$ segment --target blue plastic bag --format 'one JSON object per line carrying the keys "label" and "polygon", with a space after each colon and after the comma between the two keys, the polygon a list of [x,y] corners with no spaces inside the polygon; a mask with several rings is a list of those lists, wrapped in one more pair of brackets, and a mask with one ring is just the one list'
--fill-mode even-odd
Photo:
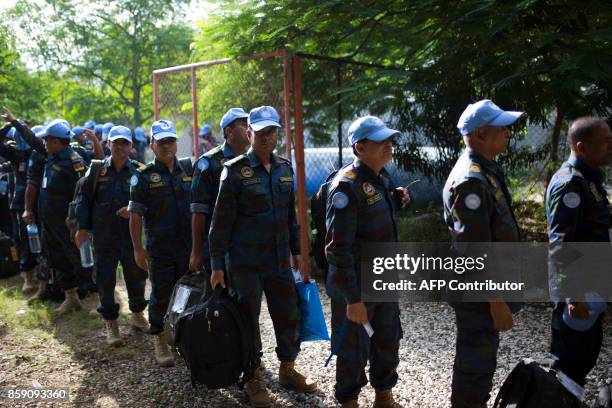
{"label": "blue plastic bag", "polygon": [[317,285],[313,279],[308,283],[301,282],[296,282],[296,286],[299,294],[299,307],[301,316],[300,327],[300,340],[303,342],[307,341],[326,340],[330,340],[318,292]]}

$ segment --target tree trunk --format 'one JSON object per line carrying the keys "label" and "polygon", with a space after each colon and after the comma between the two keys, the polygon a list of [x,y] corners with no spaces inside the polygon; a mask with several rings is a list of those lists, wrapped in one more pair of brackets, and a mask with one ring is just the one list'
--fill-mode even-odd
{"label": "tree trunk", "polygon": [[553,127],[551,136],[550,153],[550,161],[547,166],[546,179],[546,188],[558,166],[559,162],[559,149],[560,135],[564,117],[563,114],[557,106],[555,122]]}

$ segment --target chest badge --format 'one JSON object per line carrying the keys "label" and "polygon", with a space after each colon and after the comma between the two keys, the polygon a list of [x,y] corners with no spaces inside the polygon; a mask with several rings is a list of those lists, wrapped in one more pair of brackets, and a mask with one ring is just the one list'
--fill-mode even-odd
{"label": "chest badge", "polygon": [[152,173],[150,177],[150,181],[154,183],[161,181],[161,176],[157,173]]}
{"label": "chest badge", "polygon": [[372,196],[375,194],[375,190],[374,186],[370,183],[368,182],[364,182],[362,186],[362,189],[364,193],[368,196]]}
{"label": "chest badge", "polygon": [[244,177],[249,178],[253,176],[254,174],[254,172],[252,168],[248,167],[243,167],[241,170],[241,175]]}

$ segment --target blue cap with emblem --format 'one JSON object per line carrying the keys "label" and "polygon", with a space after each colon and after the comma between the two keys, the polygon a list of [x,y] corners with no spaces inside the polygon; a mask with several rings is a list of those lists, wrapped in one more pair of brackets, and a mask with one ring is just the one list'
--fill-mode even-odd
{"label": "blue cap with emblem", "polygon": [[108,140],[113,141],[117,139],[123,139],[131,143],[132,141],[132,133],[130,129],[124,126],[113,126],[109,132],[108,139]]}
{"label": "blue cap with emblem", "polygon": [[71,139],[73,134],[67,121],[60,119],[56,119],[49,123],[40,133],[36,134],[37,137],[45,138],[50,136],[51,137],[55,137],[61,139]]}
{"label": "blue cap with emblem", "polygon": [[248,126],[252,128],[256,132],[270,126],[277,127],[281,128],[280,122],[280,118],[275,108],[271,106],[261,106],[250,110],[248,117]]}
{"label": "blue cap with emblem", "polygon": [[399,135],[399,131],[388,128],[382,120],[374,116],[364,116],[354,121],[350,126],[348,132],[348,138],[351,145],[353,145],[362,140],[369,140],[377,142],[380,142],[392,137]]}
{"label": "blue cap with emblem", "polygon": [[108,139],[108,135],[110,131],[114,125],[112,122],[108,122],[103,125],[102,140],[102,141],[106,141]]}
{"label": "blue cap with emblem", "polygon": [[210,125],[206,124],[204,124],[199,130],[198,135],[201,137],[205,136],[212,133],[212,128]]}
{"label": "blue cap with emblem", "polygon": [[220,122],[220,126],[222,130],[223,129],[231,124],[238,119],[248,118],[250,116],[241,108],[231,108],[224,114]]}
{"label": "blue cap with emblem", "polygon": [[91,129],[93,130],[96,126],[96,125],[95,121],[91,120],[89,120],[85,122],[83,126],[84,128]]}
{"label": "blue cap with emblem", "polygon": [[158,140],[166,138],[173,138],[177,139],[178,137],[176,133],[176,129],[171,121],[165,120],[162,119],[154,122],[151,127],[151,135],[154,140]]}
{"label": "blue cap with emblem", "polygon": [[462,135],[468,135],[478,128],[488,125],[493,126],[506,126],[510,125],[520,118],[525,113],[516,111],[504,111],[490,100],[484,99],[469,105],[467,107],[461,115],[458,122],[457,127]]}
{"label": "blue cap with emblem", "polygon": [[79,126],[77,126],[73,128],[72,131],[75,137],[80,135],[84,133],[85,131],[85,127]]}

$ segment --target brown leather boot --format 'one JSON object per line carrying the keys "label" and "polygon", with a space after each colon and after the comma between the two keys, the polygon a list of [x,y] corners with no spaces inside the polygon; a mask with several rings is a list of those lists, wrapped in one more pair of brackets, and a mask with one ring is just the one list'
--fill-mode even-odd
{"label": "brown leather boot", "polygon": [[118,324],[117,320],[105,320],[107,334],[106,341],[107,344],[114,347],[117,347],[123,344],[123,342],[120,337]]}
{"label": "brown leather boot", "polygon": [[150,327],[150,326],[148,322],[144,316],[144,312],[138,312],[136,313],[132,313],[130,319],[129,323],[132,328],[133,329],[144,332],[148,332]]}
{"label": "brown leather boot", "polygon": [[356,400],[351,400],[341,404],[341,408],[359,408],[358,401]]}
{"label": "brown leather boot", "polygon": [[55,309],[56,312],[62,314],[75,310],[80,310],[83,308],[82,304],[79,299],[76,287],[64,291],[65,295],[65,299],[63,303],[59,307]]}
{"label": "brown leather boot", "polygon": [[154,347],[155,359],[160,367],[170,367],[174,365],[174,358],[168,347],[164,334],[164,332],[154,335]]}
{"label": "brown leather boot", "polygon": [[257,368],[252,379],[246,383],[245,388],[247,395],[248,395],[251,406],[255,408],[265,408],[271,406],[271,402],[269,394],[266,385],[265,381],[261,372],[259,368]]}
{"label": "brown leather boot", "polygon": [[21,272],[21,275],[24,281],[22,288],[22,292],[24,293],[36,290],[37,288],[35,274],[36,273],[32,270],[29,271]]}
{"label": "brown leather boot", "polygon": [[283,387],[290,388],[299,393],[307,393],[314,392],[317,388],[317,382],[304,376],[295,370],[294,366],[294,362],[281,362],[279,370],[279,382]]}
{"label": "brown leather boot", "polygon": [[372,408],[403,408],[400,404],[394,401],[393,395],[391,389],[387,390],[381,391],[376,390],[375,394],[375,400]]}
{"label": "brown leather boot", "polygon": [[30,305],[38,301],[43,299],[46,291],[47,286],[47,282],[44,280],[39,280],[38,283],[38,288],[36,292],[27,300],[27,304]]}
{"label": "brown leather boot", "polygon": [[90,316],[99,316],[99,314],[97,310],[97,308],[100,304],[100,300],[99,295],[97,292],[92,292],[87,295],[86,299],[88,303],[88,307],[90,308],[89,313]]}

